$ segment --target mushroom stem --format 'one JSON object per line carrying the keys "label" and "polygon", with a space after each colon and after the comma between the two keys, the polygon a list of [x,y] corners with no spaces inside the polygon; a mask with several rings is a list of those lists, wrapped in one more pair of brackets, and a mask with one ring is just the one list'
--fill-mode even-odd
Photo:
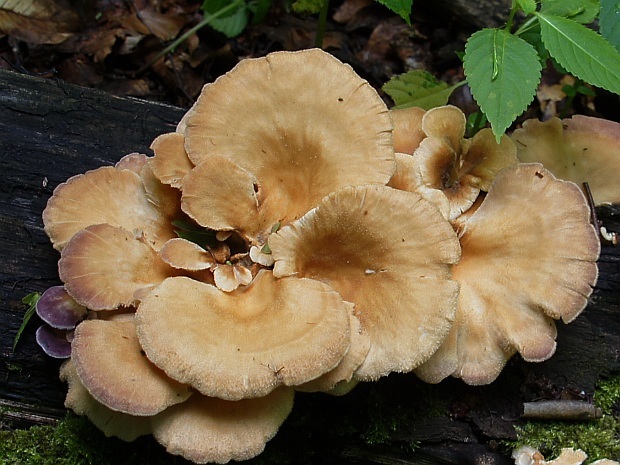
{"label": "mushroom stem", "polygon": [[522,418],[527,418],[553,420],[587,420],[601,418],[602,414],[601,409],[588,402],[571,400],[547,400],[549,401],[528,402],[524,402]]}

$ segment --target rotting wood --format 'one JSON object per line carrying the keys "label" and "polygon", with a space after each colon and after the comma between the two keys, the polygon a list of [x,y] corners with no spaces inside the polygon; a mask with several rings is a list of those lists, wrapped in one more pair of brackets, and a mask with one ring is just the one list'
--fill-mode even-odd
{"label": "rotting wood", "polygon": [[[124,154],[135,151],[148,153],[150,142],[159,134],[173,130],[185,111],[170,106],[111,96],[96,90],[81,88],[57,81],[40,79],[0,70],[0,155],[2,162],[2,181],[0,185],[0,237],[4,262],[1,269],[0,318],[2,329],[0,333],[0,416],[3,427],[21,427],[62,416],[66,385],[58,380],[59,362],[44,355],[35,344],[36,321],[30,322],[14,353],[11,345],[26,309],[20,300],[30,292],[43,290],[58,283],[57,256],[43,230],[41,214],[54,188],[69,177],[103,165],[112,165]],[[327,397],[299,395],[296,408],[315,414],[323,410],[331,412],[324,423],[303,425],[315,438],[321,438],[321,427],[358,411],[371,411],[368,392],[378,392],[386,401],[386,415],[398,415],[398,403],[427,402],[414,393],[423,390],[446,406],[446,416],[452,424],[443,431],[433,425],[448,424],[435,418],[424,428],[424,417],[411,424],[398,426],[388,439],[396,444],[453,441],[459,431],[466,432],[467,441],[510,437],[512,425],[518,419],[522,401],[532,400],[544,391],[551,398],[567,391],[577,398],[589,398],[600,375],[620,370],[620,248],[604,247],[599,263],[600,277],[587,309],[570,325],[558,324],[558,350],[551,360],[538,364],[526,364],[516,357],[508,365],[498,380],[490,386],[476,387],[465,386],[459,380],[449,379],[436,386],[425,386],[413,375],[393,375],[371,386],[361,385],[349,395],[334,401]],[[598,216],[609,230],[619,231],[620,207],[601,207]],[[364,456],[366,452],[359,452],[359,441],[347,445],[350,455]]]}

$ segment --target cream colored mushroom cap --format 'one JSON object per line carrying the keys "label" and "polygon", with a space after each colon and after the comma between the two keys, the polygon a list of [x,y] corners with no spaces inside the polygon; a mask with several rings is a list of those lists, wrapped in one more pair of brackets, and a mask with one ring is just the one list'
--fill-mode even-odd
{"label": "cream colored mushroom cap", "polygon": [[95,399],[110,409],[136,416],[152,416],[175,404],[185,401],[191,394],[189,387],[167,377],[164,372],[150,362],[139,345],[133,320],[93,320],[85,320],[77,326],[72,343],[72,355],[78,375],[82,383]]}
{"label": "cream colored mushroom cap", "polygon": [[206,284],[183,277],[167,279],[142,302],[137,313],[138,337],[148,357],[171,377],[192,386],[205,395],[232,400],[266,395],[280,385],[294,386],[311,380],[334,368],[346,353],[350,342],[347,308],[338,294],[323,284],[313,280],[292,278],[276,280],[270,271],[262,270],[249,285],[228,293]]}
{"label": "cream colored mushroom cap", "polygon": [[424,380],[437,382],[449,375],[462,378],[467,384],[488,384],[496,378],[508,359],[518,351],[526,361],[544,361],[554,353],[556,331],[553,318],[570,322],[582,311],[597,279],[598,272],[596,262],[600,249],[598,237],[589,219],[589,209],[583,194],[575,184],[557,179],[540,164],[520,164],[500,172],[479,208],[460,226],[461,260],[453,269],[453,276],[461,285],[456,321],[445,343],[416,373]]}
{"label": "cream colored mushroom cap", "polygon": [[620,203],[620,192],[617,175],[620,171],[620,123],[581,115],[576,115],[571,118],[562,120],[553,118],[545,122],[531,119],[524,122],[522,128],[515,130],[511,136],[517,147],[517,156],[521,162],[540,162],[558,178],[574,182],[580,186],[584,182],[588,182],[596,206],[605,203]]}
{"label": "cream colored mushroom cap", "polygon": [[293,405],[294,391],[288,388],[280,388],[263,397],[236,401],[229,401],[194,394],[187,402],[170,408],[153,419],[153,434],[156,440],[166,447],[168,452],[185,458],[199,464],[210,463],[226,463],[232,460],[247,460],[260,454],[264,449],[266,442],[272,438],[291,411]]}
{"label": "cream colored mushroom cap", "polygon": [[422,128],[421,122],[423,117],[426,112],[423,108],[416,107],[401,109],[394,109],[390,110],[394,126],[393,137],[394,135],[394,149],[396,153],[412,154],[426,136]]}
{"label": "cream colored mushroom cap", "polygon": [[131,231],[135,229],[141,229],[149,242],[157,249],[167,240],[175,236],[169,219],[150,202],[139,175],[130,170],[110,167],[103,167],[71,178],[56,188],[43,213],[45,230],[57,250],[61,250],[75,233],[91,225],[105,223]]}
{"label": "cream colored mushroom cap", "polygon": [[[261,58],[243,60],[230,72],[205,87],[187,120],[184,143],[190,160],[198,166],[216,154],[229,158],[231,163],[248,173],[234,188],[256,194],[261,200],[252,208],[267,217],[259,223],[244,222],[244,234],[254,240],[280,220],[285,223],[295,220],[312,208],[326,195],[346,185],[386,184],[395,169],[391,119],[388,109],[376,91],[347,65],[319,48],[294,52],[276,52]],[[184,180],[184,210],[200,224],[213,229],[232,229],[238,225],[222,228],[219,213],[193,206],[194,200],[186,196],[186,184],[193,182]],[[225,186],[204,182],[198,197],[217,195],[226,198]],[[238,208],[232,200],[221,207],[234,210],[241,216],[246,215],[246,204]]]}
{"label": "cream colored mushroom cap", "polygon": [[189,159],[184,147],[185,139],[182,133],[175,132],[164,134],[159,136],[152,142],[151,147],[155,154],[153,158],[149,159],[149,164],[156,177],[163,183],[179,189],[181,188],[183,178],[194,166]]}
{"label": "cream colored mushroom cap", "polygon": [[450,265],[458,261],[460,251],[456,234],[435,207],[416,194],[381,186],[347,187],[325,198],[316,208],[270,237],[269,244],[275,259],[274,276],[295,276],[312,278],[326,283],[355,305],[356,313],[371,341],[369,353],[355,375],[361,379],[372,380],[394,371],[403,372],[410,371],[427,359],[439,346],[448,332],[455,314],[458,284],[451,280]]}
{"label": "cream colored mushroom cap", "polygon": [[175,273],[142,238],[124,229],[105,224],[101,224],[88,227],[76,233],[63,250],[58,266],[60,277],[70,295],[79,303],[93,310],[112,310],[122,306],[130,306],[136,304],[138,292],[141,296],[145,289],[149,289]]}
{"label": "cream colored mushroom cap", "polygon": [[79,415],[84,415],[108,437],[113,436],[128,442],[133,441],[139,437],[151,433],[151,417],[135,416],[112,410],[95,400],[82,383],[77,373],[74,362],[70,359],[62,364],[60,371],[60,379],[68,383],[68,391],[64,405]]}

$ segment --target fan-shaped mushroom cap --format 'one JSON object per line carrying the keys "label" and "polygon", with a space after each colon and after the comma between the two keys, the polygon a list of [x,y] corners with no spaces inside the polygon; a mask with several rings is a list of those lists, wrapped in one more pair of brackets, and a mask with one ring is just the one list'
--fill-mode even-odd
{"label": "fan-shaped mushroom cap", "polygon": [[44,324],[38,328],[35,334],[36,342],[47,355],[54,358],[63,359],[71,357],[71,344],[67,338],[67,332],[58,330],[46,324]]}
{"label": "fan-shaped mushroom cap", "polygon": [[169,239],[175,237],[170,220],[150,202],[145,192],[140,176],[129,170],[110,167],[103,167],[71,178],[56,188],[43,213],[45,230],[57,250],[61,250],[76,232],[92,225],[105,223],[128,230],[141,229],[148,242],[158,249]]}
{"label": "fan-shaped mushroom cap", "polygon": [[153,434],[157,441],[164,445],[169,453],[180,455],[195,463],[226,463],[232,460],[247,460],[261,453],[264,449],[266,442],[272,438],[291,411],[293,405],[294,391],[287,388],[280,388],[264,397],[234,401],[229,401],[194,394],[187,402],[170,408],[153,418]]}
{"label": "fan-shaped mushroom cap", "polygon": [[95,400],[82,383],[77,374],[74,363],[71,359],[63,363],[60,370],[60,379],[68,383],[68,390],[64,406],[71,409],[78,415],[85,415],[107,436],[114,436],[128,442],[133,441],[139,437],[151,433],[151,418],[131,415],[112,410]]}
{"label": "fan-shaped mushroom cap", "polygon": [[394,128],[393,132],[394,142],[394,150],[398,153],[412,154],[426,136],[422,128],[422,119],[426,111],[418,107],[411,107],[404,109],[394,109],[390,111],[393,120]]}
{"label": "fan-shaped mushroom cap", "polygon": [[95,399],[110,409],[137,416],[150,416],[158,413],[170,406],[185,401],[192,393],[187,386],[167,377],[163,372],[148,360],[137,339],[134,320],[88,320],[81,323],[76,329],[72,345],[72,357],[81,382]]}
{"label": "fan-shaped mushroom cap", "polygon": [[121,158],[115,165],[115,169],[124,169],[132,171],[139,175],[143,167],[148,163],[148,157],[144,154],[135,152],[126,155]]}
{"label": "fan-shaped mushroom cap", "polygon": [[334,368],[340,361],[349,347],[350,336],[347,309],[339,295],[323,284],[313,280],[292,278],[276,280],[270,271],[260,271],[250,285],[228,293],[206,284],[183,277],[167,279],[142,302],[137,313],[138,335],[142,346],[151,360],[173,378],[191,385],[205,395],[231,400],[265,395],[280,385],[297,385],[311,380]]}
{"label": "fan-shaped mushroom cap", "polygon": [[556,330],[553,318],[571,322],[585,306],[597,278],[597,259],[600,248],[597,235],[589,220],[589,208],[581,191],[575,184],[559,180],[539,164],[523,164],[505,169],[498,175],[481,205],[461,226],[460,237],[462,256],[460,261],[453,269],[453,276],[461,286],[456,320],[450,334],[440,349],[415,372],[428,382],[437,382],[449,375],[462,378],[467,384],[484,384],[492,382],[499,374],[508,359],[518,351],[526,361],[542,361],[554,354]]}
{"label": "fan-shaped mushroom cap", "polygon": [[281,277],[291,275],[319,280],[328,284],[346,300],[355,304],[356,313],[371,340],[370,353],[355,374],[362,379],[375,379],[392,371],[408,372],[427,359],[437,349],[448,332],[455,312],[458,286],[450,277],[450,265],[458,261],[459,247],[456,234],[435,207],[416,194],[381,186],[347,187],[327,197],[314,209],[270,237],[269,244],[275,259],[274,276]]}
{"label": "fan-shaped mushroom cap", "polygon": [[189,159],[184,147],[185,139],[182,133],[174,132],[176,133],[169,133],[158,136],[151,144],[151,148],[154,152],[155,156],[149,160],[149,164],[155,175],[161,182],[176,188],[181,188],[183,178],[194,166]]}
{"label": "fan-shaped mushroom cap", "polygon": [[165,243],[160,252],[160,256],[166,263],[175,268],[196,271],[209,269],[213,267],[216,263],[212,255],[206,250],[201,247],[197,244],[181,238],[174,238]]}
{"label": "fan-shaped mushroom cap", "polygon": [[558,178],[574,182],[580,186],[584,182],[588,182],[595,204],[610,203],[620,203],[620,192],[617,175],[620,171],[620,123],[581,115],[576,115],[571,118],[562,120],[553,118],[545,122],[531,119],[524,122],[522,128],[514,131],[511,137],[516,142],[518,159],[523,162],[540,162]]}
{"label": "fan-shaped mushroom cap", "polygon": [[52,327],[57,329],[70,330],[75,328],[76,324],[84,319],[87,314],[87,309],[83,306],[77,303],[67,292],[63,286],[54,286],[47,289],[40,297],[35,306],[37,315],[45,322]]}
{"label": "fan-shaped mushroom cap", "polygon": [[[263,242],[272,226],[281,220],[284,224],[298,218],[317,204],[326,195],[346,185],[386,184],[395,169],[390,113],[376,91],[347,65],[319,49],[294,52],[275,52],[265,57],[241,61],[232,71],[206,86],[186,121],[185,146],[190,159],[201,171],[201,176],[189,174],[183,181],[183,209],[201,225],[213,229],[236,229],[253,242]],[[218,154],[229,158],[230,162],[213,172],[216,167],[200,168],[201,164]],[[223,203],[219,208],[204,209],[198,203],[215,196]],[[320,82],[320,93],[309,83]],[[220,182],[203,181],[204,177],[215,178]]]}
{"label": "fan-shaped mushroom cap", "polygon": [[154,286],[175,273],[142,238],[124,229],[104,224],[87,227],[75,234],[63,250],[59,264],[59,274],[69,294],[79,303],[93,310],[111,310],[123,306],[130,306],[136,303],[138,291]]}

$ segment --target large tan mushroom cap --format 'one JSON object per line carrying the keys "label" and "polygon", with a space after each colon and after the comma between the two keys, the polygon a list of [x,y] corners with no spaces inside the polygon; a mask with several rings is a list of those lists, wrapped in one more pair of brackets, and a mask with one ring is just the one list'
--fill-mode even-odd
{"label": "large tan mushroom cap", "polygon": [[43,213],[45,230],[57,250],[61,250],[75,233],[91,225],[106,223],[129,230],[140,229],[149,243],[158,249],[169,239],[175,237],[170,221],[147,197],[140,176],[131,170],[103,167],[71,178],[56,188]]}
{"label": "large tan mushroom cap", "polygon": [[98,402],[113,410],[137,416],[150,416],[158,413],[170,406],[184,401],[191,395],[189,387],[171,379],[148,360],[138,342],[134,320],[87,320],[77,326],[72,344],[72,355],[80,381]]}
{"label": "large tan mushroom cap", "polygon": [[177,273],[164,262],[142,237],[123,229],[105,224],[101,224],[88,227],[76,233],[63,250],[59,264],[59,275],[69,293],[80,304],[94,310],[112,310],[122,306],[130,306],[136,304],[138,294],[143,295],[145,290],[158,284],[168,277]]}
{"label": "large tan mushroom cap", "polygon": [[575,184],[559,180],[539,164],[520,164],[502,171],[497,177],[479,208],[460,226],[461,260],[453,269],[453,276],[461,285],[456,321],[445,343],[417,372],[422,379],[435,383],[449,375],[461,378],[469,384],[484,384],[492,382],[499,374],[508,359],[518,351],[526,361],[542,361],[554,354],[556,330],[553,318],[571,322],[585,306],[597,278],[597,260],[600,248],[597,235],[589,220],[589,208],[581,191]]}
{"label": "large tan mushroom cap", "polygon": [[574,182],[580,186],[584,182],[588,182],[595,204],[610,203],[620,203],[620,189],[618,185],[618,174],[620,170],[620,123],[579,115],[568,119],[553,118],[545,122],[531,119],[523,122],[523,128],[515,130],[511,137],[516,142],[518,159],[523,162],[540,162],[558,178]]}
{"label": "large tan mushroom cap", "polygon": [[142,346],[151,360],[173,378],[191,385],[205,395],[231,400],[263,396],[281,385],[297,385],[311,380],[334,368],[346,353],[350,342],[347,308],[338,294],[323,284],[313,280],[292,278],[276,280],[270,271],[261,271],[249,285],[229,293],[185,277],[167,279],[143,301],[137,313],[138,335]]}
{"label": "large tan mushroom cap", "polygon": [[392,371],[407,372],[426,360],[439,346],[448,332],[456,309],[458,284],[450,279],[450,265],[459,261],[459,247],[456,234],[435,207],[416,194],[381,186],[347,187],[327,197],[316,208],[270,237],[269,244],[275,259],[274,275],[308,277],[324,282],[340,293],[345,300],[355,304],[356,313],[371,340],[369,353],[355,375],[365,380],[375,379]]}
{"label": "large tan mushroom cap", "polygon": [[194,394],[187,402],[170,408],[153,418],[153,434],[157,441],[164,445],[169,453],[179,455],[198,464],[212,463],[226,463],[232,460],[247,460],[260,454],[264,449],[266,442],[273,438],[281,425],[289,414],[293,405],[294,391],[287,388],[280,388],[264,397],[234,401],[229,401]]}
{"label": "large tan mushroom cap", "polygon": [[194,166],[189,159],[184,147],[185,139],[182,133],[174,132],[176,133],[169,133],[158,136],[151,144],[151,148],[154,152],[155,156],[149,160],[149,164],[156,177],[163,183],[179,189],[181,188],[183,178]]}
{"label": "large tan mushroom cap", "polygon": [[422,119],[426,111],[418,107],[411,107],[403,109],[394,109],[390,110],[394,126],[393,134],[394,140],[394,149],[396,153],[412,154],[426,136],[422,128]]}
{"label": "large tan mushroom cap", "polygon": [[68,383],[68,390],[64,405],[79,415],[84,415],[108,437],[113,436],[128,442],[133,441],[139,437],[151,433],[151,417],[135,416],[112,410],[95,400],[82,383],[77,373],[74,362],[70,359],[61,365],[60,374],[60,379]]}
{"label": "large tan mushroom cap", "polygon": [[[394,170],[391,117],[387,108],[375,90],[348,66],[319,49],[294,52],[276,52],[262,58],[244,60],[230,72],[206,86],[187,120],[184,143],[190,160],[198,166],[218,153],[230,159],[231,165],[222,167],[211,175],[220,177],[221,183],[201,182],[199,175],[183,180],[184,210],[200,224],[213,229],[237,229],[254,242],[261,242],[274,224],[281,221],[285,224],[298,218],[312,208],[326,195],[346,185],[386,184]],[[237,189],[247,193],[251,202],[238,206],[231,200],[214,210],[194,205],[195,200],[213,197],[238,199]],[[253,214],[240,224],[230,224],[229,216],[246,216],[248,207]],[[248,174],[233,182],[223,180],[237,175],[242,171]],[[221,217],[222,209],[234,210],[234,214]],[[254,192],[260,201],[252,201]],[[192,186],[195,179],[202,186]]]}

